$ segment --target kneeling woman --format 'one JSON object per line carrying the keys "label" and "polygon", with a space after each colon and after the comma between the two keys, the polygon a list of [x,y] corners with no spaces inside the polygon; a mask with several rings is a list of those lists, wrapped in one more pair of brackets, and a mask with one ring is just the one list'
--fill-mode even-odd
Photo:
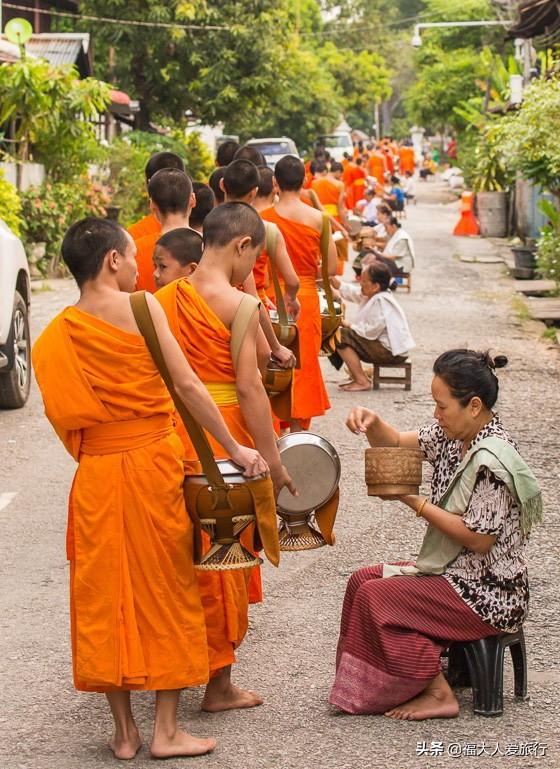
{"label": "kneeling woman", "polygon": [[329,701],[346,712],[357,714],[385,714],[394,718],[417,720],[458,715],[458,703],[440,668],[440,654],[452,641],[468,641],[519,629],[527,613],[529,594],[524,549],[532,523],[541,519],[542,503],[537,481],[515,448],[515,444],[492,409],[498,396],[498,381],[493,370],[507,363],[507,358],[491,359],[488,355],[467,350],[451,350],[435,360],[432,390],[437,421],[416,431],[400,433],[373,412],[359,407],[351,412],[346,423],[351,431],[366,434],[371,446],[420,447],[434,469],[430,500],[412,494],[399,499],[429,523],[417,562],[360,568],[349,580],[343,606],[336,677]]}
{"label": "kneeling woman", "polygon": [[347,391],[371,390],[371,383],[363,369],[361,361],[368,363],[389,363],[405,361],[408,353],[415,345],[404,312],[389,288],[391,277],[389,270],[384,264],[375,261],[363,270],[360,283],[345,283],[336,278],[331,279],[333,286],[337,288],[342,299],[358,304],[359,309],[354,322],[343,321],[339,342],[337,342],[336,351],[328,360],[339,370],[343,362],[347,364],[353,382],[340,385],[340,389]]}

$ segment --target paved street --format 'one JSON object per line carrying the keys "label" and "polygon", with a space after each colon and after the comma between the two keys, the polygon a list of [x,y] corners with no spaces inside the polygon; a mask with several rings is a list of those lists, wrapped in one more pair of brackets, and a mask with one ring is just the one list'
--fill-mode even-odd
{"label": "paved street", "polygon": [[[334,442],[344,463],[336,547],[285,556],[277,572],[265,565],[265,604],[251,609],[251,630],[239,653],[236,680],[264,694],[266,705],[252,711],[210,715],[198,711],[202,691],[192,689],[183,695],[182,720],[195,733],[216,736],[220,744],[214,754],[195,760],[200,769],[434,769],[447,766],[559,769],[558,734],[560,708],[556,694],[560,686],[558,598],[559,511],[560,481],[558,423],[560,368],[559,355],[540,340],[534,328],[521,322],[512,303],[513,285],[501,264],[462,263],[460,256],[492,255],[493,247],[485,241],[453,238],[450,233],[458,216],[458,204],[448,204],[439,183],[417,184],[420,200],[403,223],[416,240],[417,263],[412,294],[399,294],[418,346],[413,355],[413,392],[391,387],[374,393],[339,394],[335,384],[343,377],[323,361],[333,409],[313,427]],[[502,394],[498,410],[542,484],[546,505],[545,523],[535,531],[529,547],[532,611],[525,628],[528,647],[530,701],[515,702],[509,659],[506,665],[504,717],[486,720],[472,715],[470,689],[460,692],[461,712],[457,720],[416,723],[395,722],[383,717],[351,717],[338,714],[326,704],[332,678],[340,609],[348,575],[361,566],[415,554],[422,536],[422,525],[405,506],[369,499],[365,494],[363,459],[365,441],[347,432],[342,422],[351,404],[369,405],[399,427],[412,429],[431,419],[430,370],[434,358],[447,347],[468,346],[507,354],[511,364],[500,373]],[[0,769],[97,769],[118,764],[105,746],[111,722],[102,696],[75,693],[71,681],[67,596],[68,571],[64,545],[67,495],[75,466],[43,417],[36,386],[25,410],[0,413],[0,478],[2,677],[0,700]],[[34,336],[58,310],[75,299],[71,282],[57,282],[52,290],[33,294]],[[512,746],[535,741],[549,746],[546,756],[538,758],[499,755]],[[146,740],[153,698],[149,694],[133,696]],[[449,744],[476,745],[481,757],[451,758],[447,753]],[[139,768],[154,766],[144,749],[131,764]],[[434,755],[417,756],[417,744],[424,742]],[[171,769],[190,762],[171,760],[165,763]]]}

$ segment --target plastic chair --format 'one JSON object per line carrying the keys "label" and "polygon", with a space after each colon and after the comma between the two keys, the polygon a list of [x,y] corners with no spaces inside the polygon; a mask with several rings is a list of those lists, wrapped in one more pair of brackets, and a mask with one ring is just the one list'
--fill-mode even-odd
{"label": "plastic chair", "polygon": [[523,629],[513,633],[504,633],[470,642],[456,642],[450,645],[447,677],[451,686],[471,686],[473,695],[473,709],[475,714],[490,717],[503,715],[503,668],[505,649],[509,647],[512,659],[514,672],[514,689],[516,698],[527,700],[527,668],[525,643]]}

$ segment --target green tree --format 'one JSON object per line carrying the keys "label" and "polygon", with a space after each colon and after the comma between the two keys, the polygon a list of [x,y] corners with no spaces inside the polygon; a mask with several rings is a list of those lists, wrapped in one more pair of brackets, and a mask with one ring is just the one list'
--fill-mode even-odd
{"label": "green tree", "polygon": [[390,73],[383,58],[379,54],[365,50],[355,53],[350,49],[339,48],[333,42],[327,42],[318,52],[321,61],[324,62],[336,82],[336,91],[346,119],[353,127],[368,131],[375,117],[375,104],[389,97],[391,92]]}
{"label": "green tree", "polygon": [[107,85],[92,78],[80,80],[76,70],[69,66],[54,67],[45,60],[25,58],[17,62],[0,65],[0,127],[10,134],[14,149],[13,154],[20,168],[21,163],[33,159],[45,164],[47,175],[56,180],[68,180],[83,172],[96,152],[97,146],[93,124],[89,121],[104,110],[109,101],[109,89]]}
{"label": "green tree", "polygon": [[466,126],[465,118],[455,112],[455,107],[464,100],[481,95],[476,81],[484,75],[478,52],[470,48],[462,48],[451,51],[447,51],[433,44],[424,46],[419,57],[419,68],[416,80],[408,89],[404,98],[406,113],[410,121],[433,131],[442,131],[446,128],[462,129]]}

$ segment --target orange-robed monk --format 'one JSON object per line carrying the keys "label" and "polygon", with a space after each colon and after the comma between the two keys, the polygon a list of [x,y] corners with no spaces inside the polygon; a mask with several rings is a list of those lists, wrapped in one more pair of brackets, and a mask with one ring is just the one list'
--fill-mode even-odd
{"label": "orange-robed monk", "polygon": [[[185,171],[183,160],[176,154],[168,151],[154,153],[146,163],[145,172],[146,186],[151,178],[156,172],[165,168],[172,168]],[[148,235],[158,235],[161,231],[161,225],[154,213],[150,213],[128,227],[128,231],[135,242]]]}
{"label": "orange-robed monk", "polygon": [[348,222],[345,201],[345,188],[342,179],[343,169],[341,164],[332,161],[329,171],[324,163],[318,163],[316,171],[317,175],[312,187],[324,209],[330,216],[333,229],[343,233],[344,237],[336,241],[336,246],[338,258],[337,267],[337,275],[343,274],[345,263],[348,259],[348,247],[347,232]]}
{"label": "orange-robed monk", "polygon": [[[131,690],[156,690],[156,714],[150,754],[156,758],[207,753],[216,745],[214,740],[196,738],[177,729],[177,711],[180,689],[207,683],[209,670],[205,623],[193,563],[193,531],[183,499],[183,445],[173,426],[173,404],[134,320],[129,297],[136,280],[135,246],[131,237],[115,222],[90,218],[74,224],[65,235],[61,255],[80,287],[80,298],[75,306],[64,309],[47,327],[33,347],[33,363],[46,414],[63,443],[78,464],[69,499],[67,553],[70,564],[70,603],[74,682],[77,690],[106,693],[116,727],[110,746],[118,759],[133,759],[142,742],[130,707]],[[206,389],[192,371],[170,331],[164,314],[154,297],[148,296],[148,305],[177,394],[201,424],[224,445],[224,450],[251,475],[259,474],[267,465],[253,448],[244,448],[232,437]]]}
{"label": "orange-robed monk", "polygon": [[157,289],[153,277],[153,257],[155,245],[161,235],[178,228],[188,228],[190,211],[196,202],[191,181],[185,172],[177,169],[166,168],[155,173],[150,179],[148,186],[148,193],[150,197],[150,208],[161,226],[160,231],[141,238],[136,241],[137,251],[136,258],[138,269],[137,290],[145,290],[153,293]]}
{"label": "orange-robed monk", "polygon": [[[302,310],[298,321],[301,369],[295,369],[292,399],[292,412],[291,429],[307,429],[312,417],[323,415],[330,406],[318,358],[322,339],[319,300],[316,285],[318,267],[321,262],[320,243],[324,214],[301,202],[300,196],[304,175],[304,167],[300,160],[292,156],[285,156],[275,165],[275,177],[279,190],[279,202],[261,214],[264,219],[277,225],[283,235],[289,255],[300,281],[299,299]],[[337,266],[337,252],[331,235],[329,239],[328,263],[329,273],[334,276]]]}
{"label": "orange-robed monk", "polygon": [[[215,208],[206,218],[203,229],[204,247],[202,259],[190,278],[176,281],[159,290],[156,295],[168,318],[171,329],[188,361],[210,392],[233,436],[256,447],[269,464],[275,494],[286,485],[292,489],[291,481],[280,460],[272,424],[269,401],[263,386],[257,364],[256,342],[259,333],[258,300],[237,290],[234,285],[242,284],[251,271],[264,242],[264,224],[252,207],[243,203],[225,203]],[[206,710],[222,709],[223,691],[229,692],[235,707],[248,707],[263,702],[255,694],[238,690],[231,683],[231,667],[235,645],[241,642],[247,623],[247,599],[239,582],[232,578],[226,582],[231,593],[218,606],[215,593],[219,589],[216,580],[209,581],[202,592],[203,604],[216,609],[214,619],[207,618],[214,691],[207,690],[203,705]],[[232,341],[231,326],[242,302],[252,305],[253,312],[241,343],[236,363],[232,359]],[[184,441],[186,474],[201,472],[193,447],[184,430],[179,430]],[[216,459],[227,457],[227,452],[221,444],[209,436]],[[266,497],[260,502],[275,508],[275,498],[271,485]],[[228,616],[223,620],[223,607]]]}
{"label": "orange-robed monk", "polygon": [[[225,195],[226,202],[241,202],[254,206],[260,180],[259,168],[251,161],[246,159],[235,159],[225,170],[223,178],[220,183]],[[275,334],[266,308],[262,303],[259,309],[260,325],[267,344],[259,343],[259,366],[265,368],[272,354],[280,367],[290,368],[294,366],[295,362],[294,354],[287,348],[280,344]],[[290,303],[298,312],[299,308],[296,297],[299,284],[298,279],[288,259],[288,264],[283,263],[288,276],[289,294],[294,297]],[[243,283],[243,290],[261,300],[256,283],[255,266]]]}

